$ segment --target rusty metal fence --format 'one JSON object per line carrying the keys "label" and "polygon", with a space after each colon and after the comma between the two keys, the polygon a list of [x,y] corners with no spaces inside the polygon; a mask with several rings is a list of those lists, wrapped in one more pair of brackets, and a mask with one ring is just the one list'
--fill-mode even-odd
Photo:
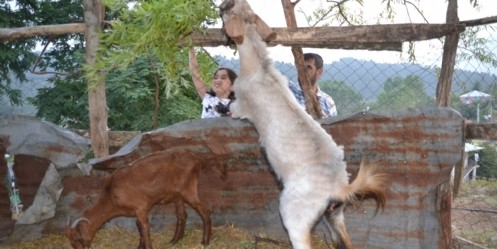
{"label": "rusty metal fence", "polygon": [[[417,49],[415,54],[416,62],[412,63],[408,61],[409,54],[406,50],[402,54],[395,52],[378,52],[364,51],[358,52],[330,51],[323,49],[304,49],[304,52],[314,52],[322,55],[325,64],[324,73],[319,82],[321,89],[333,97],[337,105],[338,115],[344,118],[365,111],[391,111],[407,108],[419,108],[435,105],[435,95],[442,58],[442,40],[432,40],[414,44]],[[486,55],[477,50],[469,51],[466,43],[461,42],[452,85],[452,107],[460,112],[467,119],[478,123],[495,122],[497,104],[493,97],[497,95],[497,64],[495,60],[497,48],[497,25],[489,25],[480,29],[489,31],[478,39],[486,42],[479,48],[490,53]],[[483,179],[476,173],[477,180],[465,180],[460,193],[453,199],[452,218],[453,248],[497,248],[497,181],[493,179]],[[281,51],[275,49],[271,51],[276,64],[283,74],[291,80],[296,81],[297,75],[291,63],[278,60],[285,57]],[[473,90],[491,95],[491,99],[471,102],[463,101],[458,97]],[[222,66],[238,68],[238,64],[228,60],[223,62]],[[289,48],[286,56],[293,60]],[[497,162],[489,166],[497,168]],[[334,54],[345,54],[338,58]],[[493,57],[494,61],[490,60],[488,56]]]}
{"label": "rusty metal fence", "polygon": [[[341,51],[317,49],[304,49],[304,52],[315,52],[321,54],[325,62],[325,71],[320,80],[320,88],[333,97],[338,108],[339,116],[345,118],[359,112],[376,111],[393,111],[401,109],[434,106],[438,75],[442,59],[442,41],[432,40],[415,43],[415,62],[410,62],[406,43],[404,52]],[[461,102],[458,96],[474,90],[497,97],[497,65],[495,51],[497,51],[497,25],[487,25],[485,35],[479,38],[486,40],[480,45],[486,54],[477,51],[468,51],[468,44],[460,43],[460,50],[463,54],[459,57],[452,85],[453,97],[452,104],[465,118],[478,122],[494,122],[496,105],[494,100],[478,103]],[[465,182],[459,195],[455,197],[452,203],[452,227],[453,237],[458,239],[455,248],[472,248],[497,248],[497,180],[478,179]],[[296,73],[291,60],[292,56],[288,47],[279,52],[276,47],[270,53],[281,72],[291,80],[296,80]],[[46,79],[51,75],[31,75],[27,83],[17,85],[27,97],[36,97],[37,89],[46,86]],[[36,115],[36,109],[27,102],[22,106],[12,106],[8,103],[2,103],[0,113],[8,113]],[[220,65],[237,69],[237,63],[228,56],[220,61]],[[213,55],[229,55],[233,52],[227,48],[223,52],[216,47],[216,51],[212,50]]]}

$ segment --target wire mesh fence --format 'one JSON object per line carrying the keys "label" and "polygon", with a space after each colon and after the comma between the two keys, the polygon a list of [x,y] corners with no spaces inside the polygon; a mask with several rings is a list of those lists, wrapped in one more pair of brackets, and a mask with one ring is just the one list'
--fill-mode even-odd
{"label": "wire mesh fence", "polygon": [[[434,39],[414,43],[415,54],[408,54],[409,44],[404,44],[404,52],[374,51],[354,51],[319,49],[304,49],[304,52],[314,52],[320,54],[324,60],[324,72],[319,81],[320,88],[331,96],[337,104],[339,116],[348,116],[364,110],[379,111],[390,111],[408,108],[434,106],[437,87],[442,60],[443,50],[443,40]],[[497,25],[489,25],[484,28],[479,28],[487,31],[479,38],[486,42],[477,48],[468,48],[467,42],[460,42],[458,58],[456,62],[454,75],[452,83],[452,107],[460,111],[466,118],[476,121],[477,112],[475,103],[463,103],[457,98],[462,94],[475,90],[493,95],[496,91],[497,81],[497,63],[487,58],[495,56],[494,52],[497,48],[497,35],[494,31]],[[278,47],[274,48],[269,48],[271,57],[275,62],[276,67],[288,78],[293,81],[297,81],[297,74],[293,62],[293,57],[289,48]],[[480,104],[481,122],[491,122],[493,100]],[[228,60],[220,59],[220,65],[238,70],[239,66],[235,55]],[[228,56],[233,55],[232,51],[228,48],[217,48],[213,50],[216,55]],[[487,54],[481,52],[486,50]]]}
{"label": "wire mesh fence", "polygon": [[[497,180],[488,180],[480,179],[466,182],[462,186],[460,195],[454,200],[452,210],[452,225],[453,237],[459,237],[472,242],[483,247],[493,248],[497,248],[497,216]],[[458,244],[455,242],[456,248]]]}
{"label": "wire mesh fence", "polygon": [[[389,111],[430,106],[435,106],[435,98],[443,51],[442,40],[432,40],[414,43],[416,62],[410,62],[408,48],[401,52],[357,51],[344,51],[320,49],[304,49],[304,52],[315,52],[322,55],[325,62],[324,73],[319,82],[321,89],[333,97],[337,106],[339,116],[346,117],[364,111]],[[475,90],[495,96],[497,92],[497,64],[487,58],[496,56],[493,51],[497,51],[497,25],[487,25],[481,38],[486,40],[482,48],[487,52],[471,57],[459,56],[452,84],[452,107],[461,112],[464,117],[475,122],[492,122],[496,118],[494,114],[495,104],[494,98],[480,103],[460,101],[459,96],[470,91]],[[453,234],[490,248],[497,248],[497,197],[497,182],[493,180],[479,180],[464,183],[461,194],[454,200],[452,223]],[[271,56],[279,70],[291,80],[297,81],[297,75],[290,48],[271,48]],[[18,85],[25,97],[36,98],[37,88],[50,86],[46,82],[47,76],[31,75],[27,82]],[[233,51],[228,48],[217,48],[210,50],[219,60],[220,66],[233,68],[238,71],[239,67],[236,56],[218,57],[220,55],[233,55]],[[23,114],[35,116],[38,110],[26,100],[23,106],[12,106],[7,102],[1,103],[0,113],[8,113]],[[461,42],[458,50],[465,54],[469,53],[469,45]]]}

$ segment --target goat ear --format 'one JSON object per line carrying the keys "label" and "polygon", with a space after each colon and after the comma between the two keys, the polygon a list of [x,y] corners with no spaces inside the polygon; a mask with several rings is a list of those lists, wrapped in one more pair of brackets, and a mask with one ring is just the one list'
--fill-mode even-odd
{"label": "goat ear", "polygon": [[243,43],[244,22],[243,21],[241,17],[237,15],[233,15],[226,23],[225,21],[225,31],[228,36],[237,44],[239,44]]}
{"label": "goat ear", "polygon": [[256,31],[266,43],[268,43],[276,39],[277,34],[256,14],[255,14],[253,18],[256,25]]}

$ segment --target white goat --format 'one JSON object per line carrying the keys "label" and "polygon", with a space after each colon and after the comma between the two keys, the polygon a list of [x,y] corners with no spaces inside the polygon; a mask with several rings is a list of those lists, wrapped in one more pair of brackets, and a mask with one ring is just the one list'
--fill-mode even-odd
{"label": "white goat", "polygon": [[280,198],[280,213],[293,247],[297,249],[311,249],[311,229],[329,207],[331,214],[332,233],[337,236],[338,248],[352,248],[344,223],[343,209],[347,203],[356,198],[372,198],[376,200],[377,208],[383,208],[385,200],[382,190],[384,182],[383,175],[374,173],[373,167],[362,165],[355,180],[350,185],[342,146],[338,146],[331,137],[297,102],[288,87],[288,82],[274,66],[267,53],[267,47],[265,42],[274,38],[274,33],[268,31],[269,27],[253,12],[246,0],[225,0],[220,6],[226,34],[235,41],[240,59],[241,71],[234,85],[237,98],[231,106],[232,116],[236,118],[246,118],[253,123],[260,136],[260,143],[265,147],[268,160],[276,174],[284,185]]}

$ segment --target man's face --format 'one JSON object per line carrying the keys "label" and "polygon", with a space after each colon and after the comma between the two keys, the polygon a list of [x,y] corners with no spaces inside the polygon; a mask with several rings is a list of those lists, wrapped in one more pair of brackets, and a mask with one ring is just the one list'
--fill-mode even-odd
{"label": "man's face", "polygon": [[309,77],[311,85],[314,86],[321,75],[323,71],[323,69],[317,69],[315,65],[315,61],[314,59],[310,59],[303,62],[306,68],[306,71]]}

